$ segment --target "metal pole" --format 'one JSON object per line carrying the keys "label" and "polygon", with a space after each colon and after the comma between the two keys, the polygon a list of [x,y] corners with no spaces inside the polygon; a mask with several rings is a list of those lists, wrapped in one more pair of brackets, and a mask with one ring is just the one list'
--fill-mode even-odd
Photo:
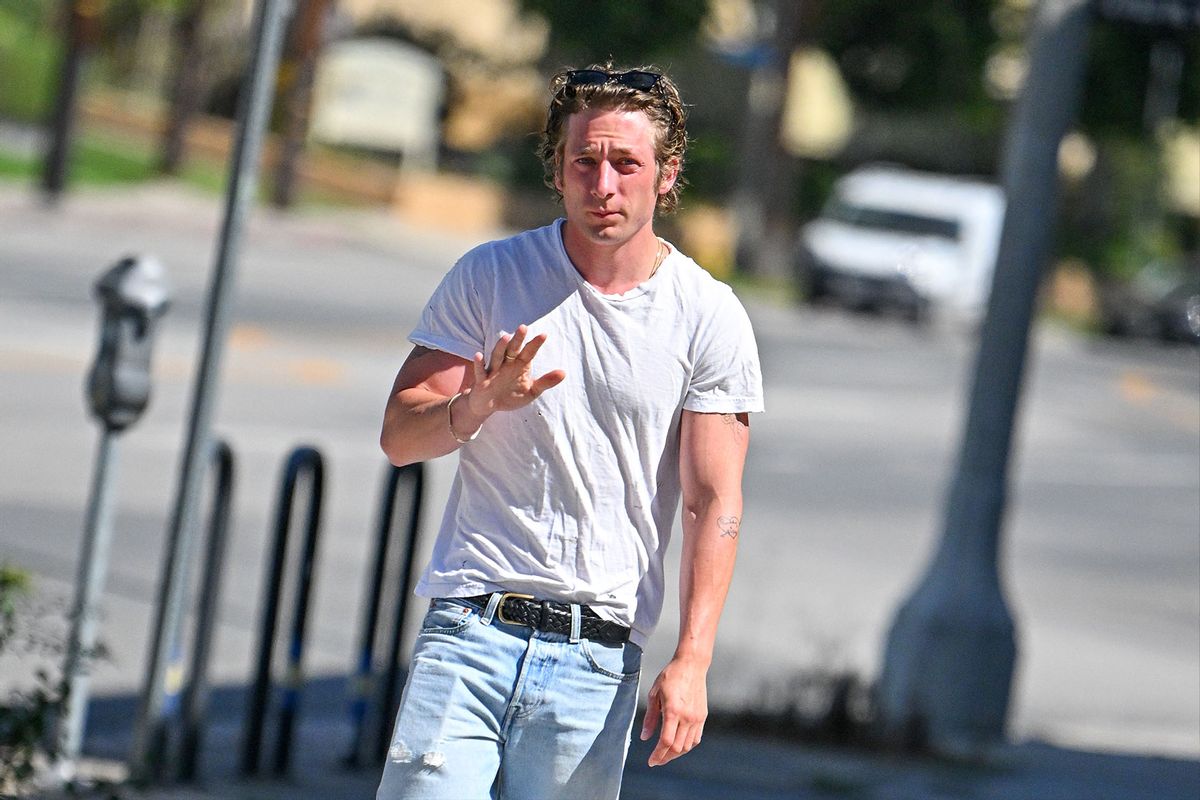
{"label": "metal pole", "polygon": [[203,348],[195,383],[189,428],[170,527],[150,651],[130,760],[131,774],[136,781],[145,782],[161,754],[152,752],[167,721],[164,712],[164,685],[168,664],[179,633],[183,600],[194,548],[196,512],[209,446],[215,391],[228,326],[229,302],[245,218],[254,199],[259,163],[279,59],[284,13],[288,5],[284,0],[260,0],[255,19],[248,89],[243,98],[230,173],[223,224],[207,302]]}
{"label": "metal pole", "polygon": [[113,528],[114,486],[117,472],[115,432],[106,426],[102,431],[98,447],[78,569],[77,592],[73,609],[64,673],[66,689],[66,708],[64,718],[58,729],[60,760],[58,766],[60,777],[66,781],[72,780],[81,747],[86,720],[90,679],[88,662],[95,647],[97,625],[96,608],[105,583]]}
{"label": "metal pole", "polygon": [[405,620],[408,602],[412,595],[413,566],[416,554],[424,492],[424,464],[419,462],[400,468],[399,473],[412,475],[412,504],[409,511],[404,556],[400,567],[399,584],[393,619],[393,631],[388,653],[387,667],[383,684],[380,688],[379,717],[378,733],[373,756],[376,763],[382,763],[386,754],[394,722],[394,711],[399,701],[401,669],[399,663],[400,653],[405,634]]}
{"label": "metal pole", "polygon": [[1043,0],[1032,28],[1029,75],[1010,128],[1001,171],[1008,202],[988,311],[981,330],[969,410],[957,468],[947,501],[943,538],[923,580],[898,611],[889,635],[878,697],[884,730],[895,738],[917,739],[941,753],[972,753],[1003,738],[1017,649],[1013,619],[1005,602],[997,565],[1013,427],[1019,400],[1029,334],[1040,275],[1048,257],[1055,218],[1058,145],[1075,117],[1082,83],[1091,10],[1091,0]]}
{"label": "metal pole", "polygon": [[280,714],[273,769],[277,776],[285,776],[290,761],[291,743],[299,710],[300,694],[303,684],[303,667],[302,662],[320,529],[320,515],[324,485],[324,461],[317,450],[309,448],[297,448],[294,457],[309,474],[309,504],[305,527],[305,536],[299,569],[287,656],[287,664],[282,695],[280,701]]}
{"label": "metal pole", "polygon": [[373,549],[371,577],[366,602],[364,623],[361,630],[358,663],[352,685],[353,697],[350,710],[353,730],[351,745],[344,761],[345,765],[352,768],[361,765],[361,752],[369,701],[373,686],[374,656],[380,610],[386,574],[386,562],[389,549],[398,483],[401,472],[399,468],[387,465],[376,531],[376,542]]}
{"label": "metal pole", "polygon": [[207,534],[207,551],[202,573],[202,586],[198,607],[187,687],[182,702],[183,733],[180,748],[180,780],[187,782],[195,781],[200,749],[207,721],[209,691],[208,670],[215,626],[231,511],[234,480],[234,466],[232,450],[225,441],[214,441],[211,459],[216,473]]}

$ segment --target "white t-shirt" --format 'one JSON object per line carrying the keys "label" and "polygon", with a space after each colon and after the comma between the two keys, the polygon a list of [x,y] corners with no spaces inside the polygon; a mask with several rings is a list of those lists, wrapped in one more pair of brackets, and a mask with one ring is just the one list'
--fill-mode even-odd
{"label": "white t-shirt", "polygon": [[763,408],[759,358],[749,319],[732,291],[674,248],[651,279],[621,295],[605,295],[581,278],[562,245],[561,221],[475,248],[454,266],[431,297],[409,341],[470,360],[477,351],[489,356],[500,335],[527,323],[530,337],[546,332],[548,338],[531,365],[535,377],[560,367],[567,378],[523,409],[491,415],[474,441],[464,446],[432,557],[416,589],[422,597],[470,596],[500,590],[589,605],[603,617],[632,627],[631,640],[643,647],[659,619],[663,600],[663,559],[680,499],[679,428],[682,410],[716,413],[758,412]]}

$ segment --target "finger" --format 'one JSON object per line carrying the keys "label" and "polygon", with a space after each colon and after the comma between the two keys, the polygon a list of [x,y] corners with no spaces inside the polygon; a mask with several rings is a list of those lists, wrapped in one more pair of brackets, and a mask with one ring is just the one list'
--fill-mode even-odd
{"label": "finger", "polygon": [[673,715],[664,715],[662,724],[662,728],[657,746],[649,758],[648,764],[653,767],[666,763],[679,754],[671,752],[675,746],[679,726],[678,718]]}
{"label": "finger", "polygon": [[528,332],[528,327],[522,323],[517,328],[506,347],[505,358],[510,361],[517,357],[521,353],[522,345]]}
{"label": "finger", "polygon": [[530,394],[535,398],[541,395],[545,391],[556,386],[565,379],[566,373],[562,370],[554,370],[543,375],[535,380],[530,389]]}
{"label": "finger", "polygon": [[502,363],[507,350],[508,343],[513,335],[504,332],[498,339],[493,349],[489,363],[489,368],[493,370],[497,369]]}
{"label": "finger", "polygon": [[530,363],[547,339],[547,335],[543,333],[536,336],[527,342],[519,353],[519,358],[526,363]]}
{"label": "finger", "polygon": [[473,385],[478,385],[486,379],[487,375],[484,359],[482,352],[476,352],[473,357],[472,366]]}
{"label": "finger", "polygon": [[641,741],[646,741],[651,737],[658,726],[661,714],[661,707],[657,687],[655,687],[649,692],[647,710],[644,719],[640,737]]}
{"label": "finger", "polygon": [[692,726],[689,732],[686,747],[684,752],[689,752],[693,749],[698,746],[702,738],[703,726],[702,724],[698,724]]}

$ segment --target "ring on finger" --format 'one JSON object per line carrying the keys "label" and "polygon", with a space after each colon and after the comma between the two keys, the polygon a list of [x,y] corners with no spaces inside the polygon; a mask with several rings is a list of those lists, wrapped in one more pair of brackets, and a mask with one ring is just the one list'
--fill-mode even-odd
{"label": "ring on finger", "polygon": [[506,352],[503,358],[504,361],[506,362],[514,360],[518,357],[510,353]]}

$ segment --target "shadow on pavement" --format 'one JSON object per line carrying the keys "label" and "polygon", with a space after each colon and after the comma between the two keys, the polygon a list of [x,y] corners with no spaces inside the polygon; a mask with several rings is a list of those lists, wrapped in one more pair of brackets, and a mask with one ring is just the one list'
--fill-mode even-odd
{"label": "shadow on pavement", "polygon": [[[999,748],[982,761],[966,762],[809,745],[744,732],[710,731],[697,751],[654,770],[645,766],[654,742],[632,742],[621,800],[1085,800],[1194,800],[1200,796],[1200,761],[1078,751],[1033,741]],[[344,764],[353,735],[345,675],[312,678],[305,684],[288,777],[270,778],[269,762],[274,751],[275,717],[268,717],[263,745],[263,776],[249,781],[238,776],[246,687],[222,686],[212,689],[208,728],[201,754],[198,785],[123,792],[122,797],[165,800],[320,798],[326,800],[373,798],[380,768],[374,764],[349,770]],[[84,753],[102,761],[124,761],[129,752],[137,697],[123,695],[96,698],[91,705]],[[378,722],[368,718],[368,731],[375,731]]]}

